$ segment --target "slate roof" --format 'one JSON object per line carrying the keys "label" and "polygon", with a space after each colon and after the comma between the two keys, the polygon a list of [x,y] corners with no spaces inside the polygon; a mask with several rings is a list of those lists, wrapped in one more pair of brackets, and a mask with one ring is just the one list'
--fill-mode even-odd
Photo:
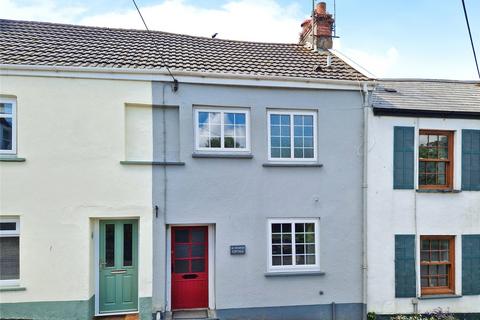
{"label": "slate roof", "polygon": [[417,79],[384,79],[378,81],[372,95],[372,105],[375,113],[403,113],[403,114],[419,112],[430,112],[430,114],[476,114],[480,118],[480,81],[429,80]]}
{"label": "slate roof", "polygon": [[[155,31],[150,34],[143,30],[117,29],[39,22],[21,21],[0,19],[0,64],[25,65],[92,67],[147,69],[157,69],[163,67],[162,57],[173,73],[177,70],[186,71],[259,76],[275,76],[320,79],[353,80],[368,80],[365,76],[335,55],[332,55],[332,68],[326,68],[327,53],[318,53],[297,44],[247,42],[207,38]],[[318,65],[323,66],[321,70],[314,70]]]}

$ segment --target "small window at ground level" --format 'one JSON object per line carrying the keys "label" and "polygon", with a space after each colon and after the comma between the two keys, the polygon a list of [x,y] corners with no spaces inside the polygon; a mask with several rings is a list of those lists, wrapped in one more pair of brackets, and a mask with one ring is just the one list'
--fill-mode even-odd
{"label": "small window at ground level", "polygon": [[319,265],[318,230],[318,220],[314,219],[288,220],[281,220],[271,219],[269,223],[270,271],[303,270],[318,269]]}
{"label": "small window at ground level", "polygon": [[18,218],[0,218],[0,286],[18,285],[19,277],[20,270],[19,265],[19,238],[20,234]]}
{"label": "small window at ground level", "polygon": [[0,98],[0,154],[12,154],[16,153],[16,101],[13,99]]}
{"label": "small window at ground level", "polygon": [[421,286],[421,291],[423,295],[434,294],[454,293],[455,285],[455,270],[455,253],[455,244],[453,236],[421,236],[420,260]]}
{"label": "small window at ground level", "polygon": [[242,109],[217,109],[213,108],[203,109],[199,108],[195,110],[196,125],[196,149],[202,151],[248,151],[250,143],[249,138],[249,114],[248,110]]}
{"label": "small window at ground level", "polygon": [[423,189],[452,189],[453,185],[453,131],[420,130],[419,141],[419,166],[418,171],[419,187]]}
{"label": "small window at ground level", "polygon": [[316,159],[316,112],[289,111],[268,111],[268,127],[269,160],[284,160],[307,161],[312,161]]}

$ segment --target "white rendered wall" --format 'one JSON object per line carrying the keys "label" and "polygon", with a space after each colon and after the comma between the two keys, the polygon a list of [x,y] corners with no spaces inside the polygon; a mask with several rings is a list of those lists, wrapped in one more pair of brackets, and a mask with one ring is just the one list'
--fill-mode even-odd
{"label": "white rendered wall", "polygon": [[[456,247],[455,293],[460,296],[462,291],[461,276],[461,234],[480,234],[480,192],[464,191],[457,193],[419,193],[414,190],[393,190],[393,126],[410,126],[416,128],[415,139],[415,159],[418,160],[418,129],[455,130],[454,169],[454,189],[461,189],[461,129],[480,129],[480,120],[419,118],[374,116],[371,112],[369,118],[368,191],[368,310],[380,314],[409,313],[413,312],[412,298],[395,298],[395,275],[394,256],[395,252],[394,234],[417,234],[416,246],[417,296],[420,296],[419,265],[419,255],[418,244],[420,235],[454,235]],[[418,300],[418,312],[425,312],[437,308],[448,309],[452,312],[480,312],[480,295],[457,298]],[[417,173],[415,170],[415,183],[418,187]]]}
{"label": "white rendered wall", "polygon": [[20,241],[20,285],[27,290],[14,292],[0,292],[0,302],[54,301],[87,300],[95,293],[95,245],[93,235],[96,218],[132,217],[139,218],[139,297],[152,296],[152,251],[151,166],[123,166],[118,162],[125,159],[125,103],[151,104],[151,84],[147,81],[122,81],[7,76],[1,76],[0,81],[0,94],[17,96],[18,132],[18,156],[26,158],[26,162],[0,162],[0,215],[20,215],[21,234]]}

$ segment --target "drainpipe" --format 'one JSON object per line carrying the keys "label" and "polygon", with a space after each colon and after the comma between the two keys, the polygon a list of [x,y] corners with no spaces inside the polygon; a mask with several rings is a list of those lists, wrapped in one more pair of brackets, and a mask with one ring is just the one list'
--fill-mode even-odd
{"label": "drainpipe", "polygon": [[367,239],[368,241],[367,234],[368,229],[367,220],[368,208],[367,204],[368,190],[368,139],[369,95],[367,83],[363,83],[363,89],[362,87],[363,97],[363,160],[362,183],[362,255],[362,319],[366,320],[367,315],[368,289],[367,285],[368,277],[368,261],[367,252],[368,246]]}

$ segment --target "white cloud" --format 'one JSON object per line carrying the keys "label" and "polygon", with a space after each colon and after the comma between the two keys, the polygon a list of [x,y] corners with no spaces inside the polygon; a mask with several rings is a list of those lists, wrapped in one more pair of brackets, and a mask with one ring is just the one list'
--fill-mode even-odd
{"label": "white cloud", "polygon": [[7,19],[26,20],[43,21],[67,23],[71,23],[79,16],[86,11],[86,8],[78,6],[62,6],[57,3],[57,1],[51,0],[35,0],[31,1],[27,4],[19,4],[19,2],[14,0],[0,0],[0,16]]}
{"label": "white cloud", "polygon": [[374,53],[357,49],[349,48],[342,49],[341,53],[348,58],[370,73],[377,77],[384,77],[388,76],[398,63],[400,55],[398,51],[395,47],[391,47],[382,53]]}
{"label": "white cloud", "polygon": [[[218,32],[218,38],[241,40],[275,42],[297,42],[302,18],[302,12],[297,4],[282,6],[275,0],[232,0],[217,8],[203,8],[199,5],[188,4],[182,0],[166,0],[159,4],[140,7],[142,13],[150,29],[208,37]],[[120,11],[90,16],[80,20],[80,24],[127,28],[144,28],[139,16],[134,7],[130,10]]]}

